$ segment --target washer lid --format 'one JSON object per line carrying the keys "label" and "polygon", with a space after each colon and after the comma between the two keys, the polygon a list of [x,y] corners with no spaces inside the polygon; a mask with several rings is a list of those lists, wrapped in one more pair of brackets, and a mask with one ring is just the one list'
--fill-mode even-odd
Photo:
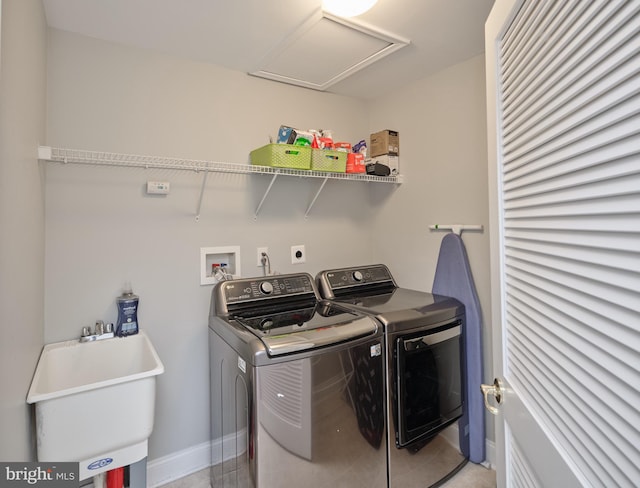
{"label": "washer lid", "polygon": [[261,340],[270,356],[279,356],[307,350],[315,349],[378,333],[378,324],[370,318],[363,315],[326,302],[319,302],[310,307],[298,308],[260,313],[256,311],[252,314],[243,316],[239,314],[232,318],[249,330]]}

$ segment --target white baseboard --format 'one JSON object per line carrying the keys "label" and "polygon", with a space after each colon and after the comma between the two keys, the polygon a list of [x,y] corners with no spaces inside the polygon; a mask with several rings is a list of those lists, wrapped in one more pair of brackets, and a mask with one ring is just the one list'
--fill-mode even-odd
{"label": "white baseboard", "polygon": [[[223,444],[227,446],[234,445],[237,438],[245,439],[246,433],[246,428],[236,434],[227,435],[222,439],[216,439],[211,442],[205,442],[180,451],[175,452],[149,462],[147,466],[147,488],[156,488],[209,467],[231,459],[235,456],[226,449],[226,455],[223,459]],[[236,456],[241,455],[245,450],[236,452]]]}
{"label": "white baseboard", "polygon": [[444,437],[444,439],[456,449],[460,452],[459,441],[459,432],[457,424],[453,424],[448,427],[439,433],[440,436]]}
{"label": "white baseboard", "polygon": [[155,488],[189,475],[211,466],[212,443],[205,442],[200,444],[150,461],[147,465],[147,488]]}
{"label": "white baseboard", "polygon": [[490,469],[495,470],[496,462],[496,455],[495,442],[488,439],[486,439],[485,450],[486,448],[485,460],[482,465]]}
{"label": "white baseboard", "polygon": [[[490,469],[495,469],[495,442],[485,438],[485,461],[480,464]],[[459,440],[458,425],[454,424],[440,433],[450,444],[459,449]]]}

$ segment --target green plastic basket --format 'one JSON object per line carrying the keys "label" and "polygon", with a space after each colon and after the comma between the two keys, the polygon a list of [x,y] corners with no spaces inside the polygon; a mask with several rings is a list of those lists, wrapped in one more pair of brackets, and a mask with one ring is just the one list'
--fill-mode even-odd
{"label": "green plastic basket", "polygon": [[311,168],[311,147],[297,146],[286,144],[269,144],[251,152],[250,155],[251,164],[254,165],[307,170]]}
{"label": "green plastic basket", "polygon": [[325,150],[321,149],[312,149],[311,162],[311,169],[317,171],[321,171],[342,173],[346,172],[347,153],[342,151]]}

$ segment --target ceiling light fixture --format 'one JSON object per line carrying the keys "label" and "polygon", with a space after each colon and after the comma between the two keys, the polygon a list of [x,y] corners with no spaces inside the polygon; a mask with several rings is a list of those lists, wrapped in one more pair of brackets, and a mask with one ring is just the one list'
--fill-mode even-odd
{"label": "ceiling light fixture", "polygon": [[377,0],[323,0],[323,9],[328,12],[341,17],[352,17],[360,15],[372,8],[377,2]]}

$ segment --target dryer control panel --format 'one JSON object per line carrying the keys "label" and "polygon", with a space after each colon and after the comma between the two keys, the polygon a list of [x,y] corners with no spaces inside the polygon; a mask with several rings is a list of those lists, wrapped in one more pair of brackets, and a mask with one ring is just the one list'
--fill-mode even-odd
{"label": "dryer control panel", "polygon": [[382,286],[393,288],[397,286],[389,270],[385,265],[380,264],[370,266],[346,268],[324,271],[318,274],[316,279],[321,297],[329,299],[333,298],[342,291],[349,290],[355,292],[361,287]]}

